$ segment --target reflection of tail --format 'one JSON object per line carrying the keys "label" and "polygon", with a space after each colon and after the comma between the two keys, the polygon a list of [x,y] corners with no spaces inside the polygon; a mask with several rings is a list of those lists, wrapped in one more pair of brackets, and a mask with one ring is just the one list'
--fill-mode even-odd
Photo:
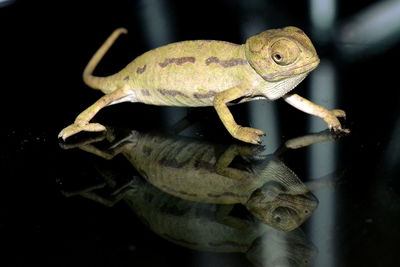
{"label": "reflection of tail", "polygon": [[97,77],[92,75],[93,71],[105,54],[109,49],[115,41],[122,33],[126,34],[127,30],[124,28],[119,28],[114,31],[97,51],[93,56],[87,65],[83,73],[83,79],[86,84],[91,87],[95,89],[101,89],[104,93],[108,93],[112,91],[108,87],[105,81],[106,77]]}

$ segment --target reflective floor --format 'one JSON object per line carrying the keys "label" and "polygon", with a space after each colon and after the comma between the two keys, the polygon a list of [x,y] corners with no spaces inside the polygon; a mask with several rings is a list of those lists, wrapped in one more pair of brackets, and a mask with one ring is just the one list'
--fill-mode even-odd
{"label": "reflective floor", "polygon": [[[121,1],[119,5],[86,1],[78,7],[65,1],[0,1],[1,43],[0,58],[2,99],[1,150],[0,220],[1,266],[393,266],[399,266],[400,216],[400,94],[398,89],[399,25],[392,13],[398,8],[397,1],[355,1],[350,5],[344,1],[300,1],[288,10],[293,1],[255,1],[249,4],[244,1],[205,1],[189,4],[182,1]],[[115,73],[137,56],[152,48],[175,41],[193,39],[218,39],[242,44],[250,36],[264,29],[296,24],[309,34],[321,58],[321,64],[294,91],[326,108],[342,108],[348,116],[340,122],[352,132],[343,136],[329,131],[323,121],[297,110],[281,100],[270,102],[261,100],[229,107],[238,124],[265,130],[262,146],[249,145],[233,139],[226,130],[212,107],[189,109],[124,103],[104,108],[93,120],[107,126],[104,134],[81,134],[64,142],[57,139],[58,132],[73,121],[76,115],[103,95],[87,87],[81,79],[82,70],[94,52],[116,27],[128,27],[129,34],[117,41],[95,72],[99,77]]]}

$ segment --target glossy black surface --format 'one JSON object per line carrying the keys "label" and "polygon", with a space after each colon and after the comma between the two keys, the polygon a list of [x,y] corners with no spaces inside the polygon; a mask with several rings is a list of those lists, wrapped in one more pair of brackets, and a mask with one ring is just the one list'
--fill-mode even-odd
{"label": "glossy black surface", "polygon": [[[56,137],[61,129],[71,123],[77,114],[100,97],[100,93],[86,87],[81,79],[83,68],[97,48],[116,27],[128,27],[129,34],[117,42],[95,71],[98,76],[115,73],[137,56],[154,47],[171,42],[190,39],[217,39],[240,43],[254,30],[294,25],[312,33],[308,1],[255,1],[253,6],[244,5],[242,1],[180,1],[156,3],[162,1],[120,1],[119,4],[95,1],[80,3],[53,1],[18,1],[0,9],[1,119],[0,241],[3,246],[0,266],[252,266],[243,253],[225,254],[195,251],[170,242],[151,231],[123,201],[110,208],[80,196],[67,197],[61,192],[82,190],[104,181],[95,165],[114,170],[123,179],[138,176],[137,172],[121,154],[109,162],[79,149],[62,150]],[[331,37],[323,40],[316,35],[310,35],[321,58],[321,66],[294,90],[301,95],[312,99],[316,86],[321,93],[332,87],[334,95],[322,96],[316,103],[326,106],[344,109],[348,113],[344,125],[351,130],[351,134],[334,142],[317,144],[297,150],[286,151],[281,160],[305,183],[329,175],[339,182],[312,192],[320,203],[310,218],[300,227],[316,251],[313,266],[397,266],[400,262],[398,247],[400,236],[400,186],[399,105],[398,64],[400,57],[397,32],[384,43],[372,46],[338,37],[342,29],[356,15],[380,1],[338,1],[336,28]],[[230,108],[239,123],[263,129],[268,133],[264,138],[265,154],[271,154],[288,139],[324,130],[325,125],[281,101],[277,101],[275,120],[263,119],[271,103],[250,103]],[[96,117],[97,121],[116,127],[147,132],[153,130],[164,132],[187,113],[185,109],[147,106],[140,104],[121,104],[104,109]],[[230,144],[235,142],[224,129],[212,108],[194,110],[195,125],[182,134],[218,144]],[[364,47],[363,53],[345,53],[344,46]],[[99,145],[106,149],[107,142]]]}

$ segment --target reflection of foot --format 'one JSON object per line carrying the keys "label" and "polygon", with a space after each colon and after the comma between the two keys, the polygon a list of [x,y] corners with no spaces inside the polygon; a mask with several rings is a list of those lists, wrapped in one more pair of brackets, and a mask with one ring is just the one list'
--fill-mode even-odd
{"label": "reflection of foot", "polygon": [[72,124],[65,128],[59,133],[58,138],[62,138],[64,140],[69,137],[73,135],[82,131],[94,132],[98,132],[105,131],[106,129],[104,126],[98,123],[89,123],[87,124],[81,124],[83,125],[77,124]]}

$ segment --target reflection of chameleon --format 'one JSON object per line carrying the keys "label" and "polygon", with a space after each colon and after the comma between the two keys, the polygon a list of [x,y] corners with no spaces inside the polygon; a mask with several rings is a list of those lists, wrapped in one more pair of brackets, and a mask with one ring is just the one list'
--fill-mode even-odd
{"label": "reflection of chameleon", "polygon": [[[179,137],[169,137],[151,134],[143,134],[133,131],[121,141],[113,146],[113,150],[109,150],[110,155],[95,149],[93,145],[86,145],[79,147],[109,158],[111,154],[122,153],[146,180],[163,191],[180,198],[197,202],[220,204],[242,204],[260,221],[282,231],[291,231],[303,223],[312,213],[317,206],[318,202],[308,189],[299,179],[276,155],[262,156],[254,156],[256,147],[242,144],[238,145],[234,144],[228,147],[204,142],[194,139]],[[295,147],[312,144],[313,142],[331,139],[331,135],[315,135],[287,141],[291,147]],[[240,158],[249,160],[240,164]]]}
{"label": "reflection of chameleon", "polygon": [[345,117],[345,112],[341,110],[328,110],[309,101],[296,94],[288,93],[294,88],[319,64],[319,59],[312,43],[303,31],[295,27],[286,27],[282,29],[268,30],[251,37],[242,45],[219,41],[208,41],[204,40],[180,42],[167,45],[150,51],[138,57],[117,74],[106,77],[94,77],[92,73],[97,64],[119,35],[127,30],[118,28],[109,38],[92,58],[85,69],[83,77],[86,84],[96,89],[102,90],[106,95],[76,117],[75,122],[61,131],[59,137],[64,139],[81,131],[104,131],[105,127],[97,123],[89,123],[97,112],[106,106],[123,102],[139,102],[147,104],[190,107],[207,106],[214,106],[221,120],[231,135],[236,138],[245,142],[256,144],[261,142],[260,136],[264,134],[262,130],[237,125],[226,104],[236,100],[240,103],[260,99],[275,100],[282,97],[288,103],[302,111],[320,117],[328,124],[329,128],[339,131],[349,131],[342,128],[337,117]]}
{"label": "reflection of chameleon", "polygon": [[174,197],[161,191],[138,177],[134,177],[128,184],[119,188],[114,188],[118,182],[113,175],[113,170],[98,166],[98,169],[108,183],[106,184],[118,193],[104,194],[104,189],[79,193],[85,197],[110,206],[114,205],[119,199],[123,199],[133,210],[145,225],[158,235],[178,245],[196,250],[223,253],[245,253],[248,259],[256,266],[277,266],[277,264],[286,264],[283,266],[308,266],[316,252],[314,246],[308,242],[301,230],[297,229],[291,232],[280,232],[255,220],[242,216],[228,214],[233,205],[221,205],[193,202]]}
{"label": "reflection of chameleon", "polygon": [[[148,181],[135,177],[127,183],[119,183],[120,170],[102,164],[97,167],[106,182],[101,186],[113,190],[111,194],[104,194],[108,190],[89,190],[78,192],[82,196],[110,206],[122,199],[128,204],[145,224],[158,235],[176,244],[197,250],[219,252],[243,252],[255,266],[308,266],[316,252],[314,246],[308,243],[300,229],[295,229],[313,212],[317,205],[317,201],[309,191],[307,187],[325,185],[318,182],[305,186],[297,177],[278,157],[288,148],[298,148],[333,139],[338,136],[326,132],[290,139],[271,156],[257,156],[260,147],[241,144],[234,144],[227,147],[193,139],[175,136],[171,137],[130,131],[117,141],[118,131],[108,131],[108,140],[115,140],[108,150],[100,150],[93,145],[94,140],[78,145],[81,149],[109,159],[121,152]],[[239,207],[236,203],[242,203],[259,221],[255,219]]]}
{"label": "reflection of chameleon", "polygon": [[168,138],[152,135],[143,135],[133,132],[131,136],[132,141],[123,152],[125,156],[140,173],[153,185],[170,194],[183,199],[199,202],[222,204],[230,204],[241,203],[256,217],[263,222],[283,231],[289,231],[295,229],[313,212],[317,205],[317,201],[305,186],[291,170],[275,157],[267,156],[261,160],[253,161],[245,165],[243,170],[229,166],[236,156],[249,154],[251,147],[242,145],[232,145],[228,148],[222,147],[223,154],[218,153],[219,148],[214,144],[206,143],[191,139],[183,138]]}

